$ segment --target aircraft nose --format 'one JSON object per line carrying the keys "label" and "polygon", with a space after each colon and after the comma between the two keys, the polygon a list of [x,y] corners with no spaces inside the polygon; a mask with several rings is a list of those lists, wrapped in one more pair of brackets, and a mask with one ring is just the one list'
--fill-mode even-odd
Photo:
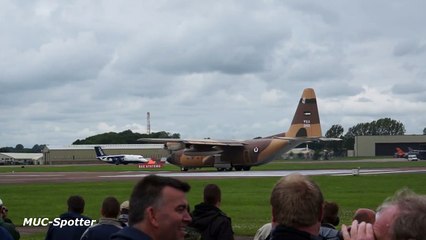
{"label": "aircraft nose", "polygon": [[167,157],[166,161],[170,163],[171,164],[175,165],[179,165],[179,163],[177,159],[176,160],[176,155],[177,154],[173,153],[168,157]]}

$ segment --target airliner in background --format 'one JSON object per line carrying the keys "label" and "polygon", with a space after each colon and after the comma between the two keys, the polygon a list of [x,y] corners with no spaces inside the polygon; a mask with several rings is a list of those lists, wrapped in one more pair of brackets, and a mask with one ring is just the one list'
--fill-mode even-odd
{"label": "airliner in background", "polygon": [[95,146],[94,148],[95,150],[97,159],[107,163],[119,165],[119,164],[138,163],[148,163],[150,160],[145,158],[141,155],[130,155],[126,154],[110,155],[106,155],[103,150],[100,146]]}

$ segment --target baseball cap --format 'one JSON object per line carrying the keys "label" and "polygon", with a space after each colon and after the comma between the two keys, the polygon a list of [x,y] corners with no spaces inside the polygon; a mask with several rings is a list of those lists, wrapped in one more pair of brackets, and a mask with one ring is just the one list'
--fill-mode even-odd
{"label": "baseball cap", "polygon": [[122,202],[120,206],[120,210],[125,209],[129,209],[129,201],[127,200],[123,202]]}

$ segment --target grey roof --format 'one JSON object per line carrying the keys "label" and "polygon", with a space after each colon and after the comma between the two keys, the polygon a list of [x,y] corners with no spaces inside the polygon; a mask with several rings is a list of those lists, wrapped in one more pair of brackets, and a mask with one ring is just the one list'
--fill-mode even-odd
{"label": "grey roof", "polygon": [[45,147],[49,150],[78,150],[78,149],[82,150],[86,150],[90,149],[93,150],[95,146],[100,146],[105,149],[161,149],[165,146],[162,144],[96,144],[94,145],[78,145],[58,146],[52,146],[48,145]]}
{"label": "grey roof", "polygon": [[2,155],[6,156],[10,158],[17,159],[30,159],[35,160],[39,159],[43,157],[43,154],[41,153],[13,153],[8,152],[4,153],[0,153],[0,155]]}

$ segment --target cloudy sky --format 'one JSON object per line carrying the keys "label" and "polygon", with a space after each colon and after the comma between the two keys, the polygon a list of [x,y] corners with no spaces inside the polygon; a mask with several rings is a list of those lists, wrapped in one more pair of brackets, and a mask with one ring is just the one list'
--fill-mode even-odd
{"label": "cloudy sky", "polygon": [[180,134],[184,138],[246,139],[286,131],[291,121],[299,98],[305,87],[315,88],[324,133],[334,124],[341,124],[346,131],[356,124],[388,117],[404,123],[408,134],[421,134],[426,125],[426,32],[424,24],[426,20],[426,0],[395,1],[391,0],[364,1],[266,0],[222,1],[172,0],[96,1],[30,1],[0,0],[0,97],[0,147],[22,144],[29,148],[35,144],[68,145],[75,140],[110,131],[129,130],[146,133],[146,113],[151,112],[151,131],[166,131]]}

